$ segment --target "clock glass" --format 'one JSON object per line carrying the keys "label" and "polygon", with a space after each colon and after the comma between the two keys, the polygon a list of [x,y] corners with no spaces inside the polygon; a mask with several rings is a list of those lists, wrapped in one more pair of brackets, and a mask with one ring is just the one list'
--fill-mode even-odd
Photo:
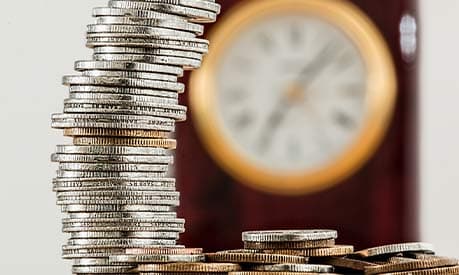
{"label": "clock glass", "polygon": [[226,52],[216,69],[216,105],[218,123],[235,148],[248,159],[267,169],[286,171],[301,171],[315,169],[333,160],[346,149],[360,133],[365,114],[365,106],[367,75],[364,61],[355,45],[341,30],[317,17],[291,14],[283,14],[259,21],[247,28],[227,47]]}

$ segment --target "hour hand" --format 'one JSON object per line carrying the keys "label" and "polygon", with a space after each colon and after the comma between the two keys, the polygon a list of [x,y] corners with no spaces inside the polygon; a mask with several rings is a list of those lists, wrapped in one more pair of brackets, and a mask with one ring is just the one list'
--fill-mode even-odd
{"label": "hour hand", "polygon": [[285,118],[286,114],[286,103],[284,99],[281,99],[278,103],[273,111],[268,118],[264,127],[261,132],[260,140],[258,146],[260,153],[264,153],[271,143],[275,132]]}

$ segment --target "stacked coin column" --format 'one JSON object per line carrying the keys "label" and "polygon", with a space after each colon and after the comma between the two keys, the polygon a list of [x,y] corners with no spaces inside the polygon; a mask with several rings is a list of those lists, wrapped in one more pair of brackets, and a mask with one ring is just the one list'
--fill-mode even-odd
{"label": "stacked coin column", "polygon": [[175,208],[179,203],[179,195],[175,187],[175,179],[168,177],[169,166],[173,161],[170,150],[175,148],[177,142],[169,137],[175,128],[175,122],[186,120],[186,107],[178,105],[178,95],[184,91],[184,84],[177,82],[183,71],[200,67],[202,57],[208,49],[208,41],[196,37],[203,34],[203,26],[198,23],[214,22],[221,7],[212,0],[161,0],[127,1],[112,0],[107,7],[95,8],[93,14],[97,23],[88,26],[87,46],[94,49],[93,60],[77,61],[74,66],[79,75],[65,76],[62,82],[69,87],[70,97],[64,101],[64,113],[52,115],[52,128],[63,129],[65,135],[73,138],[73,145],[58,145],[52,160],[59,163],[59,169],[53,183],[54,190],[57,194],[57,203],[68,216],[63,219],[63,232],[71,234],[68,243],[63,246],[63,258],[74,260],[73,274],[121,274],[130,272],[133,266],[129,264],[111,264],[109,257],[115,254],[123,254],[128,249],[158,248],[181,249],[176,243],[180,233],[184,232],[184,220],[177,218]]}

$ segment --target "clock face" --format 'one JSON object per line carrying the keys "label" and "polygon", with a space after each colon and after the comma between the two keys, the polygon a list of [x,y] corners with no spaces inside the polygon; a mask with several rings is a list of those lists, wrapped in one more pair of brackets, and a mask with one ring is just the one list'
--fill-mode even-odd
{"label": "clock face", "polygon": [[353,173],[367,160],[376,149],[384,134],[393,110],[396,90],[395,72],[390,54],[384,40],[377,29],[363,13],[347,1],[325,0],[257,0],[244,2],[220,21],[210,36],[211,48],[200,70],[192,74],[190,95],[191,109],[197,130],[210,154],[227,172],[241,182],[263,191],[284,194],[300,194],[320,190],[339,182]]}
{"label": "clock face", "polygon": [[366,110],[365,102],[366,96],[367,72],[363,58],[353,42],[339,29],[318,17],[298,14],[282,14],[261,20],[247,28],[229,45],[216,70],[216,106],[218,123],[233,146],[242,155],[258,166],[275,171],[294,172],[316,169],[335,159],[347,149],[360,133]]}

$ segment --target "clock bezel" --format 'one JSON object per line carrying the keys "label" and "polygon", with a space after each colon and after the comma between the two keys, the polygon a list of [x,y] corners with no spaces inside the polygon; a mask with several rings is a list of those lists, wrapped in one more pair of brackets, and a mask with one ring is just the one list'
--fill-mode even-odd
{"label": "clock bezel", "polygon": [[[190,81],[190,105],[196,129],[206,149],[215,161],[227,172],[242,183],[261,191],[285,195],[300,195],[320,191],[334,186],[357,171],[374,153],[385,135],[395,107],[397,84],[395,68],[389,49],[382,35],[372,21],[357,7],[346,0],[245,0],[222,18],[209,35],[211,43],[209,54],[204,60],[201,69],[192,73]],[[334,160],[317,169],[298,172],[279,173],[259,166],[239,153],[219,127],[216,107],[216,74],[220,58],[224,54],[225,50],[244,28],[269,16],[282,14],[289,13],[317,16],[343,31],[358,49],[366,66],[368,74],[366,91],[367,95],[366,114],[362,128],[355,141]]]}

